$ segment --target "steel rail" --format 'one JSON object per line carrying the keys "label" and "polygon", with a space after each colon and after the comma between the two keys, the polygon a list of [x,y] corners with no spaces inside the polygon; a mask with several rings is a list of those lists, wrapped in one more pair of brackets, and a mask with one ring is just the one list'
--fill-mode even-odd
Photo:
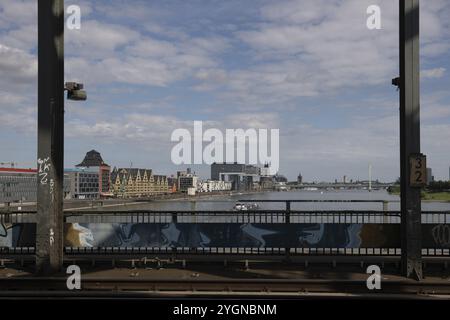
{"label": "steel rail", "polygon": [[[382,280],[382,290],[371,292],[366,285],[366,280],[332,279],[247,279],[195,280],[165,279],[161,280],[132,278],[106,278],[83,277],[81,290],[75,293],[79,295],[100,295],[113,292],[119,294],[129,292],[141,292],[152,293],[160,296],[174,294],[183,295],[220,293],[231,295],[268,295],[272,294],[287,295],[300,295],[306,293],[332,293],[355,294],[371,294],[375,296],[384,294],[441,295],[450,295],[450,281],[446,280],[438,281],[415,281],[406,279],[400,280]],[[0,296],[8,296],[13,293],[27,292],[40,292],[46,295],[50,291],[67,292],[68,297],[73,294],[67,289],[65,277],[23,277],[19,278],[0,278]]]}

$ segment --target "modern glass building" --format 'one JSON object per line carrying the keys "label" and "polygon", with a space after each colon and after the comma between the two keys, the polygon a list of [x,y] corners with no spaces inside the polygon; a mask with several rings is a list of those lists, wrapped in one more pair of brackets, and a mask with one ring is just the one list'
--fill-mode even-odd
{"label": "modern glass building", "polygon": [[70,180],[70,193],[72,198],[77,199],[94,199],[99,197],[99,171],[97,166],[93,168],[84,168],[66,169],[65,172],[69,176]]}
{"label": "modern glass building", "polygon": [[[37,198],[37,169],[1,168],[0,168],[0,203],[25,202],[36,202]],[[65,198],[69,197],[70,187],[69,177],[65,174],[64,179],[64,196]]]}

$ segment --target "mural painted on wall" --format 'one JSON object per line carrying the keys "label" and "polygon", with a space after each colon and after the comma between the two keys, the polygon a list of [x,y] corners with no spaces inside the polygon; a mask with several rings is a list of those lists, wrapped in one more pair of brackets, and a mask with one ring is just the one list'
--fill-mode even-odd
{"label": "mural painted on wall", "polygon": [[10,231],[12,227],[12,225],[4,224],[3,222],[1,223],[0,224],[0,247],[11,247],[12,243],[12,231]]}
{"label": "mural painted on wall", "polygon": [[427,224],[422,226],[422,230],[423,234],[428,236],[423,238],[423,247],[432,248],[436,247],[437,248],[450,248],[450,224],[433,224],[429,225]]}
{"label": "mural painted on wall", "polygon": [[195,248],[200,247],[250,247],[254,248],[301,247],[331,247],[348,248],[371,247],[395,247],[399,245],[398,225],[326,224],[239,224],[205,223],[190,224],[186,223],[154,224],[109,224],[105,223],[91,224],[75,224],[66,224],[65,246],[78,247],[187,247]]}
{"label": "mural painted on wall", "polygon": [[17,224],[12,224],[8,223],[0,222],[0,247],[35,247],[36,225],[34,224],[27,223]]}
{"label": "mural painted on wall", "polygon": [[[155,224],[149,223],[88,223],[84,224],[68,223],[65,227],[65,246],[78,247],[187,247],[195,248],[202,247],[227,247],[278,248],[282,247],[333,248],[400,248],[400,224],[266,224],[180,223]],[[35,224],[0,224],[0,247],[34,247],[35,243],[36,228]],[[422,239],[424,248],[450,248],[450,224],[424,224],[423,229],[423,235]]]}

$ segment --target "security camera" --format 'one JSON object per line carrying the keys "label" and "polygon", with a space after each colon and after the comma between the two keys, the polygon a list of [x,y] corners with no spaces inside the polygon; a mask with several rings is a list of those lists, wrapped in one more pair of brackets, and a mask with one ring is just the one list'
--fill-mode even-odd
{"label": "security camera", "polygon": [[71,90],[73,91],[68,91],[67,95],[67,99],[69,100],[78,101],[86,101],[87,99],[87,95],[86,91],[82,90]]}
{"label": "security camera", "polygon": [[400,77],[395,77],[397,78],[392,79],[392,85],[397,86],[399,89],[400,85]]}
{"label": "security camera", "polygon": [[86,91],[82,90],[85,86],[81,83],[71,82],[67,82],[65,85],[65,90],[69,91],[68,92],[67,97],[68,100],[79,101],[83,101],[87,100],[87,95]]}

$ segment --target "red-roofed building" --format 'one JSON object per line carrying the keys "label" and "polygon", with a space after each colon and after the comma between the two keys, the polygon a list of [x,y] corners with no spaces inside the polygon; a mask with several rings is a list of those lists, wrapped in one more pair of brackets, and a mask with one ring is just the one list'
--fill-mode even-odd
{"label": "red-roofed building", "polygon": [[0,168],[0,172],[13,173],[22,173],[35,174],[37,173],[37,169],[30,169],[12,168]]}
{"label": "red-roofed building", "polygon": [[[81,169],[85,168],[91,170],[96,170],[98,174],[96,178],[98,180],[95,184],[96,191],[97,195],[94,197],[103,197],[110,196],[110,181],[111,169],[109,165],[103,161],[100,153],[96,150],[92,150],[87,152],[85,157],[81,163],[75,166],[76,168]],[[86,183],[91,187],[95,186],[93,182]]]}

